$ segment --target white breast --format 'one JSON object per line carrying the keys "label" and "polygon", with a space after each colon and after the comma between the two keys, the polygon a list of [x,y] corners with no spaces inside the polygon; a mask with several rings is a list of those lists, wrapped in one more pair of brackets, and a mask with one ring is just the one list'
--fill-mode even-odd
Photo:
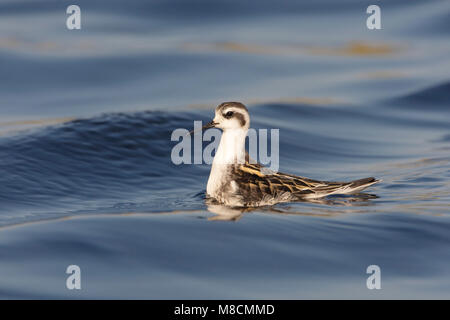
{"label": "white breast", "polygon": [[[243,163],[245,160],[245,138],[248,130],[240,128],[241,129],[226,130],[223,132],[220,143],[213,162],[207,186],[207,194],[212,197],[217,198],[224,185],[231,183],[232,177],[229,177],[229,166],[236,163]],[[236,185],[230,187],[238,188],[236,183],[234,182]]]}
{"label": "white breast", "polygon": [[225,181],[226,177],[226,165],[222,165],[216,164],[213,163],[210,173],[207,185],[207,189],[206,190],[208,195],[212,197],[216,197],[218,192],[221,188],[222,185]]}

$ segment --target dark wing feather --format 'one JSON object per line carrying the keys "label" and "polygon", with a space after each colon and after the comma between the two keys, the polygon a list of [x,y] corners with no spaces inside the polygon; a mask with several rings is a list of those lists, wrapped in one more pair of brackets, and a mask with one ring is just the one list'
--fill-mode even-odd
{"label": "dark wing feather", "polygon": [[348,193],[359,188],[370,185],[378,181],[373,178],[367,178],[349,182],[333,182],[316,180],[284,173],[271,173],[267,174],[261,171],[264,167],[257,163],[253,164],[247,162],[244,164],[235,166],[234,171],[234,177],[240,188],[240,192],[244,198],[264,197],[266,195],[270,195],[276,197],[284,193],[288,193],[295,197],[320,197],[329,194],[342,192],[343,193]]}

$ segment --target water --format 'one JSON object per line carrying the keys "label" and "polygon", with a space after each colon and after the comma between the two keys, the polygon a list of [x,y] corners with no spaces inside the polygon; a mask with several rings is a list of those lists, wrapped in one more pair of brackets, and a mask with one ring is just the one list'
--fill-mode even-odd
{"label": "water", "polygon": [[[58,1],[0,1],[0,298],[450,298],[450,235],[450,82],[449,3],[444,1],[378,1],[382,11],[382,30],[370,31],[365,27],[367,1],[286,1],[282,2],[198,1],[103,2],[79,1],[82,12],[82,30],[70,31],[65,28],[65,4]],[[172,131],[176,128],[192,129],[194,120],[209,121],[217,104],[231,99],[248,104],[254,128],[280,128],[280,170],[317,179],[346,180],[374,176],[384,181],[368,189],[365,196],[333,196],[322,201],[284,204],[245,212],[207,207],[204,197],[209,165],[175,165],[170,161]],[[67,265],[78,264],[82,271],[82,290],[66,290]],[[381,266],[382,290],[366,289],[366,267],[373,264]]]}

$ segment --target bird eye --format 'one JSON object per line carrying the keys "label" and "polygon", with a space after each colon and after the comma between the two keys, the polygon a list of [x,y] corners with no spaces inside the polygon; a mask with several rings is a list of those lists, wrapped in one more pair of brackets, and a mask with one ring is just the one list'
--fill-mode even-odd
{"label": "bird eye", "polygon": [[226,118],[229,118],[233,116],[233,111],[228,111],[225,115]]}

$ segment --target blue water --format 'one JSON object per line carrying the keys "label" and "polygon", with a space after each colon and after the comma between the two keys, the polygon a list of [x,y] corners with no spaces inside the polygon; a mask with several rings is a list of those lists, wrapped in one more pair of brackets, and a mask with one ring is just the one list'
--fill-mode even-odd
{"label": "blue water", "polygon": [[[82,30],[68,31],[65,25],[67,3],[59,1],[0,1],[0,298],[384,298],[450,298],[450,44],[449,1],[376,1],[382,11],[382,30],[370,31],[365,27],[367,1],[174,1],[78,1],[82,14]],[[326,180],[348,180],[372,176],[383,180],[359,196],[333,196],[320,201],[283,204],[246,211],[211,207],[204,201],[209,165],[174,165],[171,161],[171,132],[177,128],[193,129],[193,120],[210,121],[215,106],[230,99],[248,104],[253,128],[280,129],[280,171]],[[66,289],[66,266],[76,264],[82,269],[82,290]],[[366,289],[366,267],[377,264],[381,269],[381,290]]]}

